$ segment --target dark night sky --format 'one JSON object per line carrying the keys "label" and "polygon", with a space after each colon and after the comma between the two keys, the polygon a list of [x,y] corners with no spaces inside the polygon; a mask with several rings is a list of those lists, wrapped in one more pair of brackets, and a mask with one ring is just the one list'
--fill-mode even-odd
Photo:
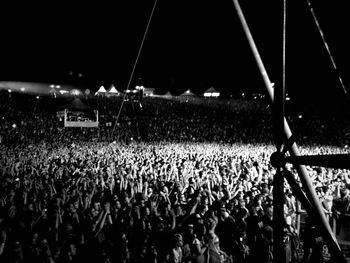
{"label": "dark night sky", "polygon": [[[9,80],[59,82],[83,84],[92,89],[96,89],[101,84],[109,85],[113,82],[118,89],[124,89],[127,85],[153,4],[152,0],[126,0],[107,4],[102,2],[78,5],[64,4],[45,6],[20,6],[2,7],[2,15],[0,19],[1,52],[0,80]],[[157,88],[159,92],[165,92],[170,89],[174,94],[190,88],[195,92],[200,92],[212,85],[224,93],[246,90],[264,90],[263,82],[243,32],[231,0],[159,0],[156,8],[135,73],[134,79],[142,78],[144,84]],[[341,88],[305,1],[296,1],[288,0],[287,53],[287,92],[300,94],[300,91],[316,91],[320,94],[341,92]],[[282,70],[282,1],[245,0],[240,3],[272,82],[280,83]],[[345,2],[313,1],[314,8],[320,23],[346,86],[350,85],[349,72],[349,17],[346,13]],[[83,74],[81,78],[77,76],[79,72]]]}

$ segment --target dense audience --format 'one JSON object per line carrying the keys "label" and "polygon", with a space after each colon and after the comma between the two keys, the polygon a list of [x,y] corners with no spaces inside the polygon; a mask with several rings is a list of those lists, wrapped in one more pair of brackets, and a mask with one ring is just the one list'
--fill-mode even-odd
{"label": "dense audience", "polygon": [[[120,99],[91,99],[86,102],[99,110],[101,123],[99,129],[63,128],[61,117],[50,107],[55,102],[50,99],[3,93],[0,97],[1,122],[0,137],[0,262],[210,262],[272,262],[272,181],[274,172],[269,159],[275,148],[271,143],[271,118],[264,103],[243,101],[196,104],[184,101],[153,99],[143,101],[141,107],[139,103],[126,104],[113,133],[114,119],[120,107]],[[340,233],[350,206],[349,191],[350,182],[349,171],[307,167],[327,216],[336,219],[336,231]],[[285,246],[289,262],[298,262],[299,237],[304,239],[304,262],[313,262],[324,245],[312,222],[308,219],[303,236],[299,228],[297,219],[299,208],[290,188],[286,183],[285,192],[285,234]],[[345,147],[311,145],[318,143],[317,139],[301,146],[301,152],[310,154],[347,152]]]}

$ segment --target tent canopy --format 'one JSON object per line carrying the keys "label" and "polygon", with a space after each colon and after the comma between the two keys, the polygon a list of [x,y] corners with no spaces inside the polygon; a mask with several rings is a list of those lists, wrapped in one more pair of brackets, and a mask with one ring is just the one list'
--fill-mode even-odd
{"label": "tent canopy", "polygon": [[99,89],[95,94],[95,95],[98,94],[105,94],[107,92],[103,85],[99,88]]}
{"label": "tent canopy", "polygon": [[189,89],[185,91],[179,96],[195,96],[195,94]]}
{"label": "tent canopy", "polygon": [[220,93],[212,86],[203,93],[204,97],[219,97],[220,95]]}
{"label": "tent canopy", "polygon": [[116,87],[112,84],[110,89],[109,90],[107,95],[112,96],[120,96],[121,94],[121,92],[115,88]]}
{"label": "tent canopy", "polygon": [[205,93],[209,93],[218,92],[212,85],[210,88],[205,91]]}
{"label": "tent canopy", "polygon": [[120,94],[120,92],[116,89],[114,85],[113,84],[108,92],[111,93],[116,94]]}

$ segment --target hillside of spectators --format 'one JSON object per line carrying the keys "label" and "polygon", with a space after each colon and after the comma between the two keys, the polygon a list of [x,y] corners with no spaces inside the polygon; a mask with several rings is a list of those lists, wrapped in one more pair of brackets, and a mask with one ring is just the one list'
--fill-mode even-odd
{"label": "hillside of spectators", "polygon": [[[100,125],[98,129],[64,129],[63,120],[56,117],[56,108],[67,102],[49,97],[38,97],[21,94],[10,94],[1,90],[0,103],[1,117],[0,135],[4,144],[23,143],[29,144],[41,141],[55,141],[68,142],[75,139],[89,141],[127,141],[131,139],[139,141],[161,141],[182,142],[187,141],[202,142],[243,143],[272,143],[272,127],[271,108],[268,102],[264,100],[206,100],[195,103],[185,100],[169,100],[158,98],[145,98],[142,103],[130,102],[124,103],[119,120],[112,138],[112,132],[122,101],[120,97],[113,98],[95,97],[83,100],[87,104],[100,111]],[[295,105],[289,112],[287,118],[290,123],[292,130],[298,129],[300,125],[305,126],[297,143],[303,145],[324,145],[345,146],[349,144],[349,136],[350,108],[328,107],[311,107]],[[302,123],[304,117],[308,120],[306,125]]]}

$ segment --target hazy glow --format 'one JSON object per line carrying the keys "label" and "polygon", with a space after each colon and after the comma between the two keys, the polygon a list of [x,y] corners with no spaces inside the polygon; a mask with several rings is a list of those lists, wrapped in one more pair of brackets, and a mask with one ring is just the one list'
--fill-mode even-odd
{"label": "hazy glow", "polygon": [[70,94],[73,95],[77,96],[82,94],[82,92],[81,91],[77,89],[74,89],[70,91]]}
{"label": "hazy glow", "polygon": [[4,89],[8,91],[10,88],[12,93],[15,92],[21,92],[32,93],[38,95],[48,95],[52,93],[54,91],[58,91],[58,89],[62,89],[63,88],[66,90],[70,90],[76,88],[75,86],[65,85],[58,85],[51,83],[28,82],[12,81],[0,81],[0,89]]}

